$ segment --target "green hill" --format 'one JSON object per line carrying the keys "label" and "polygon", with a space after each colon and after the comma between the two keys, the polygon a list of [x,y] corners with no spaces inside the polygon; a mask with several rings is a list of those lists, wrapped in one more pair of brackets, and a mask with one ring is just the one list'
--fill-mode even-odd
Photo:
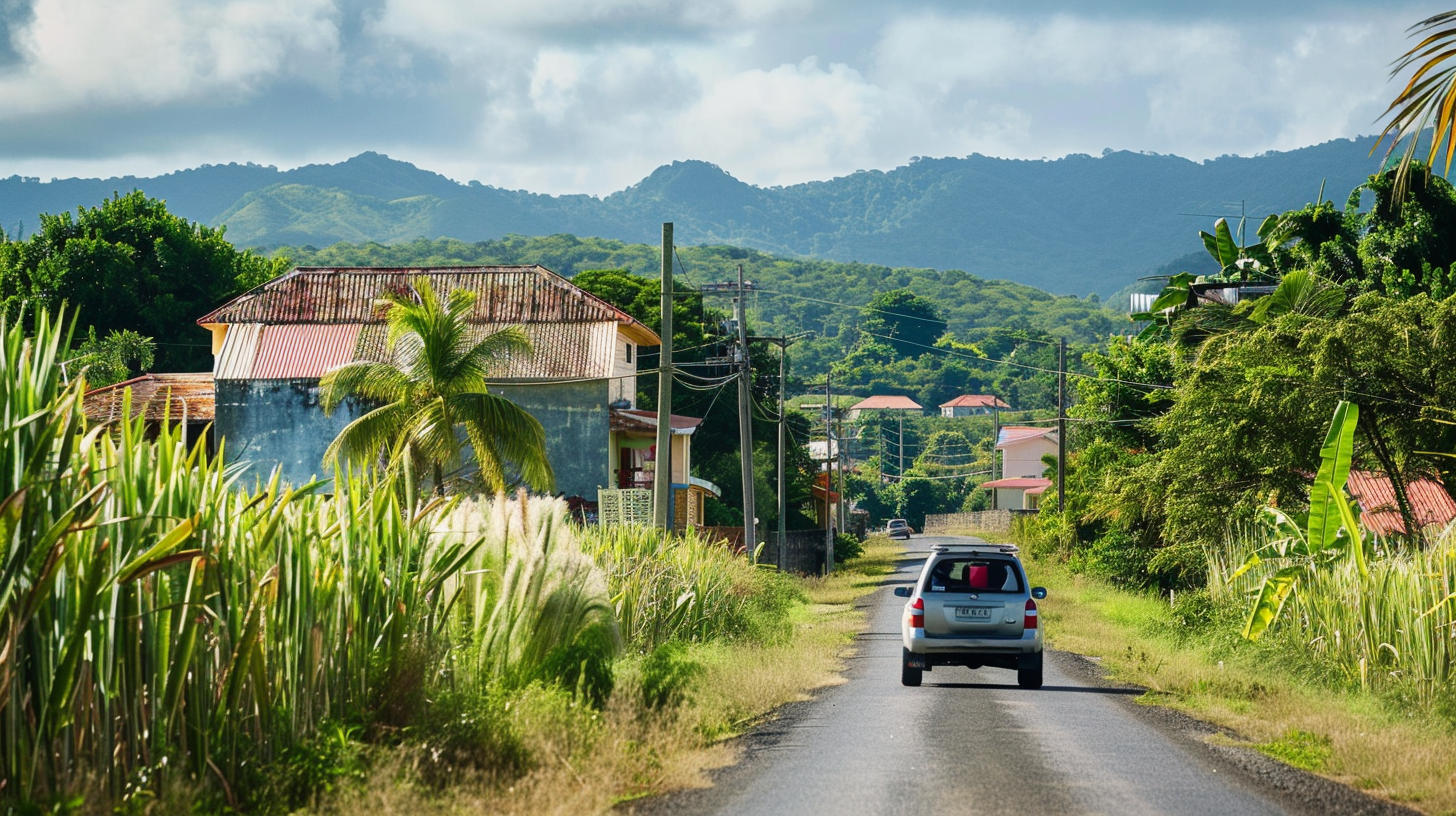
{"label": "green hill", "polygon": [[1011,280],[1058,293],[1111,295],[1169,260],[1199,249],[1195,231],[1242,208],[1255,217],[1301,206],[1315,197],[1323,180],[1327,196],[1340,200],[1379,166],[1369,155],[1371,138],[1335,141],[1293,151],[1195,162],[1174,156],[1118,152],[1041,162],[980,157],[916,159],[892,171],[864,171],[831,180],[768,188],[748,185],[711,163],[688,161],[662,166],[636,185],[602,198],[582,195],[550,196],[455,181],[372,152],[332,165],[311,165],[287,171],[253,165],[206,166],[149,179],[0,179],[0,223],[9,234],[34,232],[40,212],[58,212],[137,188],[167,201],[171,210],[195,221],[228,226],[228,237],[238,245],[257,247],[446,238],[475,242],[515,235],[541,236],[564,233],[643,243],[655,242],[662,222],[673,221],[681,245],[731,245],[800,258],[961,270],[981,278]]}

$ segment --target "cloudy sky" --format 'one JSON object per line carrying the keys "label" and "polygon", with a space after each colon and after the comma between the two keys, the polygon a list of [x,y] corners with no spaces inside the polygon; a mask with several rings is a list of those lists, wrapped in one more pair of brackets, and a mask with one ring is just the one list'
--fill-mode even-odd
{"label": "cloudy sky", "polygon": [[247,161],[289,167],[376,150],[460,180],[542,192],[607,194],[676,159],[707,159],[752,184],[786,184],[905,164],[913,156],[987,155],[1035,158],[1127,148],[1199,158],[1287,149],[1370,132],[1395,89],[1387,80],[1388,64],[1408,47],[1404,29],[1450,4],[1331,0],[1227,0],[1223,2],[1019,0],[179,0],[0,0],[0,176],[149,175],[204,163]]}

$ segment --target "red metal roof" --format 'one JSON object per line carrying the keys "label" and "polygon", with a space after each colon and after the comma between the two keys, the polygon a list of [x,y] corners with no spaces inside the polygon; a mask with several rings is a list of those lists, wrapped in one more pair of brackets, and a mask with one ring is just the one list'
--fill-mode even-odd
{"label": "red metal roof", "polygon": [[[1406,533],[1389,477],[1383,473],[1351,470],[1346,486],[1361,508],[1360,525],[1380,535],[1402,534]],[[1456,519],[1456,503],[1447,492],[1438,478],[1419,478],[1405,485],[1415,522],[1422,527],[1447,524]]]}
{"label": "red metal roof", "polygon": [[233,299],[197,321],[200,325],[246,323],[383,323],[385,313],[376,302],[386,293],[408,294],[415,280],[427,278],[438,294],[462,288],[477,294],[471,319],[472,323],[515,324],[546,322],[618,322],[637,343],[656,346],[661,339],[634,318],[541,266],[527,266],[386,268],[358,267],[322,268],[298,268]]}
{"label": "red metal roof", "polygon": [[1010,405],[993,395],[963,395],[938,406],[942,408],[951,407],[993,408],[1010,409]]}
{"label": "red metal roof", "polygon": [[876,395],[865,399],[851,406],[849,410],[919,410],[923,407],[908,397],[889,395]]}
{"label": "red metal roof", "polygon": [[122,382],[88,391],[83,398],[83,412],[91,421],[104,421],[121,417],[125,391],[130,388],[132,400],[132,417],[144,411],[148,420],[161,421],[166,414],[173,421],[180,421],[185,417],[188,422],[214,420],[215,393],[213,377],[209,372],[198,373],[177,373],[147,374]]}
{"label": "red metal roof", "polygon": [[980,487],[986,488],[1015,489],[1025,490],[1029,492],[1038,488],[1043,491],[1052,485],[1052,480],[1041,478],[1018,477],[1016,478],[1005,478],[982,483]]}
{"label": "red metal roof", "polygon": [[1000,430],[996,447],[1000,449],[1008,444],[1046,436],[1055,435],[1056,428],[1046,427],[1018,426],[1004,426]]}
{"label": "red metal roof", "polygon": [[[658,425],[656,413],[651,411],[613,408],[610,413],[610,430],[622,432],[655,433]],[[670,428],[675,435],[690,434],[704,421],[702,419],[678,415],[670,415]]]}
{"label": "red metal roof", "polygon": [[284,324],[280,325],[263,325],[249,377],[255,379],[318,378],[331,369],[354,359],[361,326],[356,324]]}

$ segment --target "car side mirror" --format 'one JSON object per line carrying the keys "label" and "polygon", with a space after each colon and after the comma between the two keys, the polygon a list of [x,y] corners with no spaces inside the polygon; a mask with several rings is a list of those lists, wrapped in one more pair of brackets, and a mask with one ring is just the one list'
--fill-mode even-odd
{"label": "car side mirror", "polygon": [[902,586],[894,587],[894,595],[898,597],[909,597],[912,595],[912,591],[910,587]]}
{"label": "car side mirror", "polygon": [[1041,600],[1045,599],[1047,596],[1047,590],[1043,587],[1034,587],[1031,591],[1031,595],[1034,599]]}

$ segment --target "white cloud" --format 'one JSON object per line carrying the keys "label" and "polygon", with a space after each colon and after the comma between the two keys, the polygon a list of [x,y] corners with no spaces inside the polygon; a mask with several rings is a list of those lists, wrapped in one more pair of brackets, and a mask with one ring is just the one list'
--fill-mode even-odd
{"label": "white cloud", "polygon": [[[1239,17],[1177,12],[1148,0],[1143,14],[1132,0],[1091,15],[1076,8],[1044,15],[988,3],[827,0],[383,0],[362,10],[354,0],[35,0],[33,20],[10,25],[21,64],[0,69],[0,107],[36,132],[75,132],[64,123],[103,108],[138,112],[158,111],[155,138],[116,145],[103,130],[65,155],[94,174],[110,160],[115,173],[182,162],[202,145],[219,145],[211,160],[266,160],[288,165],[377,149],[459,178],[546,192],[611,193],[673,159],[705,159],[754,184],[790,183],[903,164],[912,156],[983,154],[1030,158],[1126,147],[1203,158],[1285,148],[1368,132],[1391,92],[1384,66],[1405,47],[1404,27],[1430,11],[1347,5],[1328,10],[1270,8],[1254,25]],[[8,150],[0,139],[0,157],[13,171],[48,177],[66,172],[51,154],[32,147]],[[325,97],[349,127],[316,127],[295,118],[310,107],[298,86]],[[241,132],[215,114],[293,116],[281,126]]]}
{"label": "white cloud", "polygon": [[13,36],[15,49],[24,57],[23,66],[0,79],[0,102],[12,116],[63,111],[84,105],[156,105],[187,98],[208,103],[214,95],[250,95],[278,76],[306,70],[309,81],[324,80],[338,39],[331,4],[326,0],[236,0],[214,3],[195,3],[184,0],[112,0],[102,3],[79,0],[36,0],[30,24]]}

